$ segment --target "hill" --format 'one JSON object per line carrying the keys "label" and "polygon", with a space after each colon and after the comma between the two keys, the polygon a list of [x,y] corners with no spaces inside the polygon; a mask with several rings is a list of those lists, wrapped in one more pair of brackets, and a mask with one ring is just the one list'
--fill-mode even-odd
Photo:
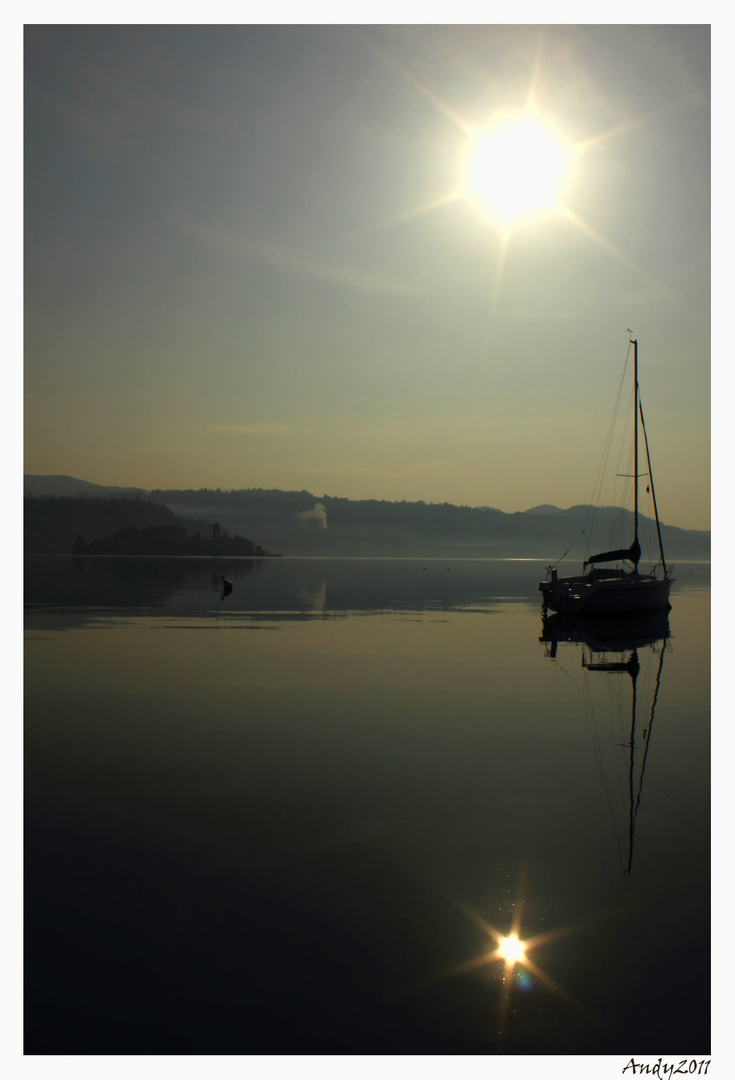
{"label": "hill", "polygon": [[[351,556],[478,557],[535,558],[555,562],[571,547],[570,558],[582,560],[587,554],[619,543],[610,539],[622,532],[623,542],[629,543],[632,535],[632,514],[611,507],[595,508],[582,505],[563,510],[549,504],[510,514],[488,507],[476,508],[440,503],[352,500],[307,492],[255,489],[167,489],[142,493],[130,501],[143,507],[157,505],[156,520],[144,521],[144,525],[183,524],[189,533],[197,531],[209,536],[210,522],[219,522],[225,530],[256,538],[264,548],[290,555]],[[662,536],[667,559],[710,559],[710,533],[662,525]],[[67,552],[79,534],[91,540],[84,518],[92,510],[83,506],[108,490],[91,484],[74,499],[78,519],[69,518],[65,532]],[[640,530],[644,555],[643,566],[656,547],[655,523],[641,515]],[[115,528],[142,527],[137,521],[126,521]],[[35,477],[37,491],[42,485],[43,478]]]}
{"label": "hill", "polygon": [[264,555],[263,550],[245,537],[229,535],[219,524],[180,518],[165,506],[136,498],[95,498],[87,496],[35,497],[29,496],[24,499],[24,552],[30,554],[221,555]]}
{"label": "hill", "polygon": [[[612,507],[596,508],[585,506],[508,514],[498,510],[416,502],[390,502],[374,500],[351,500],[324,495],[320,497],[306,491],[290,492],[255,489],[226,491],[205,489],[196,491],[166,490],[152,492],[150,496],[184,516],[189,514],[218,520],[232,529],[243,529],[250,535],[257,535],[265,546],[292,555],[458,557],[525,557],[557,561],[577,539],[573,557],[583,558],[591,549],[604,550],[618,530],[632,537],[632,514]],[[662,533],[667,559],[710,559],[710,534],[662,525]],[[656,550],[655,522],[641,515],[640,520],[641,542],[647,552]]]}
{"label": "hill", "polygon": [[85,496],[98,498],[103,496],[126,497],[147,496],[147,490],[131,487],[124,488],[112,486],[105,486],[63,475],[41,476],[30,475],[26,474],[24,478],[24,495],[37,497],[46,496]]}

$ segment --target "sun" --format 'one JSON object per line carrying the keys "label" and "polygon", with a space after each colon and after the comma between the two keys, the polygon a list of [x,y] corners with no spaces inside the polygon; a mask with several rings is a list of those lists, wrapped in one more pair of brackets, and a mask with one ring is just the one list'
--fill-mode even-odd
{"label": "sun", "polygon": [[531,118],[497,127],[491,134],[476,138],[470,169],[469,190],[490,207],[508,224],[524,216],[542,209],[554,207],[564,178],[568,156],[568,150],[549,128]]}

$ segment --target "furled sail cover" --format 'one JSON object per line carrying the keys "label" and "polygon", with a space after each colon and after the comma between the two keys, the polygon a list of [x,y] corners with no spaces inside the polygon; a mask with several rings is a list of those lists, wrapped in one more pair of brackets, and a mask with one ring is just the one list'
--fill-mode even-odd
{"label": "furled sail cover", "polygon": [[636,539],[628,549],[619,549],[594,555],[584,561],[586,566],[600,562],[609,562],[621,560],[631,561],[636,567],[641,555],[641,547]]}

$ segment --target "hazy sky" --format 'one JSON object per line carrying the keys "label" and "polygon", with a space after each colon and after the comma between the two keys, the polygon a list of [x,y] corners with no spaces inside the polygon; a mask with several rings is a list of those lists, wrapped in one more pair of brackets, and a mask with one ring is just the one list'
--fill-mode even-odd
{"label": "hazy sky", "polygon": [[[640,378],[661,517],[671,525],[709,528],[710,204],[709,28],[705,26],[170,26],[28,27],[26,33],[25,471],[140,487],[305,488],[318,495],[436,501],[520,510],[545,502],[563,506],[590,501],[632,329],[640,340]],[[525,110],[566,153],[555,204],[510,220],[499,215],[498,181],[521,193],[529,175],[545,180],[538,159],[519,167],[512,145],[495,158],[490,198],[468,191],[471,158],[481,136],[522,119]]]}

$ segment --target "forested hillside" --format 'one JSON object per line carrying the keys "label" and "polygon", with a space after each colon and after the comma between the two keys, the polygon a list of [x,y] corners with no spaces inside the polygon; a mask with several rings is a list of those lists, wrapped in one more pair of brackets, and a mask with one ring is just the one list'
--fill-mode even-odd
{"label": "forested hillside", "polygon": [[29,553],[69,553],[80,538],[87,544],[98,539],[105,539],[122,530],[141,529],[159,526],[183,526],[192,534],[197,531],[211,535],[211,526],[206,522],[184,521],[166,506],[138,498],[93,498],[81,497],[25,497],[24,502],[24,552]]}
{"label": "forested hillside", "polygon": [[[61,553],[87,549],[91,541],[108,538],[121,530],[169,526],[182,526],[190,536],[212,537],[212,523],[219,523],[224,531],[253,539],[266,550],[291,555],[334,556],[497,557],[536,558],[556,562],[568,550],[571,558],[580,560],[593,552],[629,544],[633,534],[632,513],[609,507],[594,508],[582,505],[563,510],[549,505],[514,513],[449,504],[346,499],[304,491],[193,489],[185,490],[157,490],[135,498],[90,497],[25,498],[26,551]],[[710,532],[684,530],[664,524],[661,529],[666,559],[710,559]],[[658,558],[658,548],[655,524],[647,514],[640,514],[640,538],[644,553],[643,565]]]}

